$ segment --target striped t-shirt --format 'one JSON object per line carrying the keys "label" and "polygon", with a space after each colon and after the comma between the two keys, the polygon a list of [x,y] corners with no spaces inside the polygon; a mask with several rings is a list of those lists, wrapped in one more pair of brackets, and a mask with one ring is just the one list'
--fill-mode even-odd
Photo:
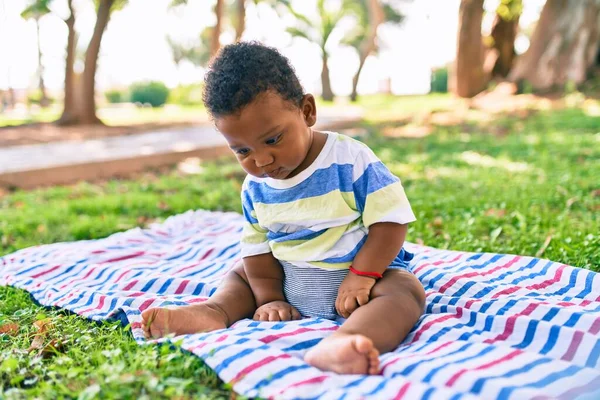
{"label": "striped t-shirt", "polygon": [[393,175],[365,144],[344,135],[328,132],[326,143],[318,156],[309,167],[292,178],[280,180],[247,176],[242,187],[243,212],[246,222],[242,235],[242,258],[272,252],[275,258],[297,266],[333,270],[347,269],[365,242],[370,225],[381,222],[408,223],[416,220],[399,179]]}

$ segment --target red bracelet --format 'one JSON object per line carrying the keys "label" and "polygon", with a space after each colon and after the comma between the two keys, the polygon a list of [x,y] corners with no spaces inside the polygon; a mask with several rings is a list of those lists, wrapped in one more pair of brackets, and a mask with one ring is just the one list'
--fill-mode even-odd
{"label": "red bracelet", "polygon": [[383,274],[375,272],[366,272],[357,270],[351,266],[349,268],[350,272],[351,272],[357,275],[362,276],[370,277],[376,279],[381,279],[383,276]]}

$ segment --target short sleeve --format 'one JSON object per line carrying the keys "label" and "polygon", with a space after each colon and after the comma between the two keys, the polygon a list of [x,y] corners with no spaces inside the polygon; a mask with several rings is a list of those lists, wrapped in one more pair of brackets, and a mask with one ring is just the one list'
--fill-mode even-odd
{"label": "short sleeve", "polygon": [[389,170],[366,145],[361,145],[360,151],[356,158],[353,171],[353,189],[357,207],[362,216],[364,226],[368,228],[373,223],[389,222],[405,224],[415,221],[416,219],[399,178],[392,174]]}
{"label": "short sleeve", "polygon": [[245,219],[241,240],[241,256],[246,257],[268,253],[271,251],[267,238],[267,231],[259,225],[251,198],[251,197],[246,187],[242,191],[242,203],[243,215]]}

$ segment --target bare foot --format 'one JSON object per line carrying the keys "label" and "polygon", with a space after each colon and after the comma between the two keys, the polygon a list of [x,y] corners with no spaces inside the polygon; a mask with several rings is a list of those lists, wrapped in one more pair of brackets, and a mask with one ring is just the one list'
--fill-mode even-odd
{"label": "bare foot", "polygon": [[179,335],[205,332],[227,328],[228,321],[227,316],[219,307],[209,303],[201,303],[173,308],[152,308],[142,312],[142,325],[144,332],[146,338],[159,338],[171,334]]}
{"label": "bare foot", "polygon": [[359,334],[350,334],[336,333],[324,339],[314,348],[307,352],[304,359],[307,363],[324,371],[331,371],[340,374],[367,374],[374,375],[379,373],[379,351],[375,348],[371,339]]}

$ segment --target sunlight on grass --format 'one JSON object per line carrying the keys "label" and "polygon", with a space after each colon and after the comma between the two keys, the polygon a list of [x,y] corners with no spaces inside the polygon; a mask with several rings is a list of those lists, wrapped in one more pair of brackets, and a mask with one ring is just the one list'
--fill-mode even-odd
{"label": "sunlight on grass", "polygon": [[515,162],[505,159],[496,159],[488,155],[482,154],[472,151],[466,151],[461,153],[459,158],[466,163],[470,165],[491,168],[502,168],[512,172],[523,172],[529,170],[530,166],[526,163],[522,162]]}
{"label": "sunlight on grass", "polygon": [[182,122],[188,122],[205,123],[209,121],[209,118],[204,107],[198,106],[189,106],[185,107],[166,104],[164,107],[154,108],[139,108],[132,105],[128,107],[112,107],[100,109],[98,115],[104,123],[110,126],[127,125],[146,123],[159,123],[164,124]]}

